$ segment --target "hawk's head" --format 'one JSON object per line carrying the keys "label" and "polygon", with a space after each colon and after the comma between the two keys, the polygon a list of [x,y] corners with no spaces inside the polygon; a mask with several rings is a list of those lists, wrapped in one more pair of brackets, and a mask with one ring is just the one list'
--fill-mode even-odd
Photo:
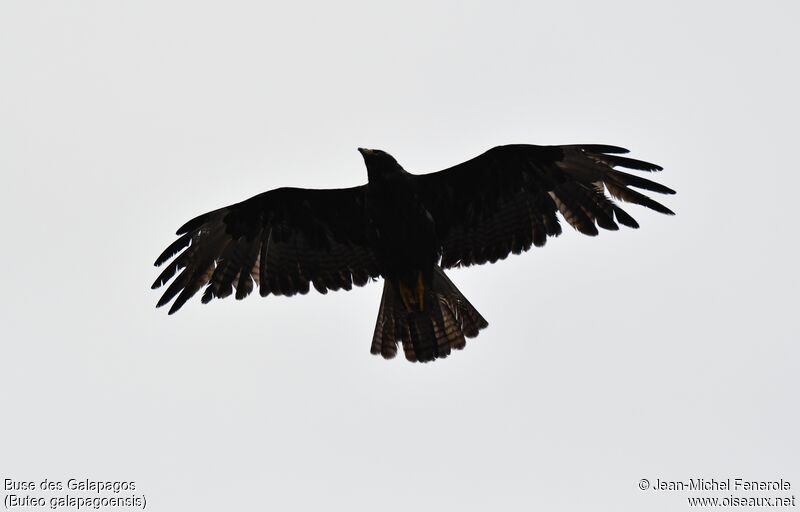
{"label": "hawk's head", "polygon": [[357,148],[363,157],[367,167],[369,180],[372,181],[405,172],[398,162],[389,154],[382,150],[376,149]]}

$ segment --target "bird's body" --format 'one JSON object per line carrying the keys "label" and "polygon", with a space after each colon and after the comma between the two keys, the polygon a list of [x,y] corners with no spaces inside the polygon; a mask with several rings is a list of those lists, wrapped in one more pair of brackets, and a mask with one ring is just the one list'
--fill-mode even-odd
{"label": "bird's body", "polygon": [[435,222],[415,191],[413,175],[403,170],[389,169],[376,169],[369,173],[369,180],[366,192],[366,215],[368,219],[368,239],[374,248],[381,272],[384,277],[393,281],[401,279],[409,280],[416,277],[417,272],[424,272],[429,279],[432,274],[432,269],[440,254],[436,233]]}
{"label": "bird's body", "polygon": [[447,279],[437,264],[441,256],[441,243],[437,237],[436,222],[418,189],[416,177],[406,171],[389,155],[379,150],[360,149],[368,169],[368,182],[366,194],[367,238],[374,251],[380,274],[385,278],[384,291],[371,351],[392,358],[396,352],[396,339],[404,339],[404,351],[408,359],[426,361],[446,356],[452,348],[462,348],[465,343],[462,322],[457,316],[468,313],[475,321],[466,331],[473,336],[488,324]]}
{"label": "bird's body", "polygon": [[603,193],[607,190],[613,197],[671,215],[670,210],[629,186],[667,194],[675,191],[649,180],[614,169],[620,167],[646,171],[661,170],[656,165],[619,156],[626,149],[599,145],[561,146],[512,145],[495,147],[474,159],[437,173],[417,175],[406,172],[393,157],[382,151],[360,149],[367,167],[368,184],[345,189],[313,190],[286,188],[271,190],[240,203],[204,214],[186,223],[177,233],[181,236],[156,259],[157,266],[176,256],[152,286],[159,287],[180,272],[159,301],[159,307],[176,298],[169,312],[174,312],[204,286],[203,302],[235,293],[238,300],[248,295],[257,283],[261,295],[290,295],[307,292],[312,286],[322,293],[362,285],[378,277],[384,277],[384,290],[370,351],[391,359],[401,341],[407,360],[428,362],[465,346],[465,338],[476,336],[488,323],[444,274],[443,268],[493,262],[536,246],[561,233],[557,211],[582,234],[597,235],[597,229],[618,230],[617,223],[638,228],[637,222]]}

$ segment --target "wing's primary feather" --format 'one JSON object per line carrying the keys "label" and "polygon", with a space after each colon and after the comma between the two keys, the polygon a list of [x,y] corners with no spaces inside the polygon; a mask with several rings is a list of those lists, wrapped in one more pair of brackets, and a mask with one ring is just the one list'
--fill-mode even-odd
{"label": "wing's primary feather", "polygon": [[323,294],[329,290],[350,289],[353,285],[362,286],[380,274],[376,260],[366,241],[366,219],[364,213],[364,186],[351,188],[320,190],[285,188],[271,190],[239,203],[201,215],[189,221],[178,230],[179,237],[155,261],[156,266],[170,262],[151,287],[158,288],[175,277],[158,302],[160,307],[175,299],[169,311],[173,313],[204,286],[203,303],[235,293],[236,299],[244,299],[258,284],[261,295],[290,295],[307,293],[312,285]]}
{"label": "wing's primary feather", "polygon": [[605,195],[606,190],[616,199],[641,205],[665,214],[674,214],[668,208],[630,187],[666,194],[675,194],[673,190],[653,181],[615,169],[619,167],[648,172],[660,171],[661,167],[651,163],[620,156],[627,149],[603,145],[538,146],[531,145],[510,145],[496,147],[468,161],[442,171],[416,177],[418,193],[435,219],[443,250],[441,265],[446,268],[492,262],[546,243],[547,237],[560,235],[561,231],[556,214],[560,213],[568,223],[582,233],[593,236],[599,233],[597,228],[616,231],[618,224],[638,228],[636,221],[610,198]]}

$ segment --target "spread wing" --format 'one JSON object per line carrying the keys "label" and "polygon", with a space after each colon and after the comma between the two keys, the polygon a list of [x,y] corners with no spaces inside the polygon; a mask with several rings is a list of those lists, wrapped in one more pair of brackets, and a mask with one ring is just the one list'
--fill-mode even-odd
{"label": "spread wing", "polygon": [[631,187],[667,194],[675,194],[673,190],[650,180],[615,169],[619,167],[649,172],[662,170],[657,165],[620,156],[627,149],[602,145],[545,146],[524,145],[498,146],[473,159],[442,171],[417,177],[417,191],[436,221],[437,230],[443,249],[441,265],[446,268],[493,262],[527,250],[533,245],[542,247],[548,237],[561,234],[557,211],[571,225],[584,234],[597,236],[599,228],[617,230],[618,224],[638,228],[637,222],[607,195],[622,201],[638,204],[665,214],[674,214],[671,210]]}
{"label": "spread wing", "polygon": [[201,215],[188,222],[177,231],[179,237],[155,260],[156,267],[172,259],[151,287],[156,289],[177,275],[158,302],[159,308],[177,296],[168,313],[173,313],[205,285],[202,303],[235,293],[237,300],[246,297],[257,283],[261,296],[307,294],[311,285],[323,294],[328,290],[351,289],[353,284],[362,286],[379,274],[372,251],[367,247],[364,208],[365,186],[343,189],[316,190],[293,188],[281,188],[266,192],[239,203]]}

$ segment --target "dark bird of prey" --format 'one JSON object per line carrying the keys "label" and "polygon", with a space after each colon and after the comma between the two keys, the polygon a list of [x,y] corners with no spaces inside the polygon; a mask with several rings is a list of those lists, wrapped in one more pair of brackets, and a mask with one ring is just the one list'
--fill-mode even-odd
{"label": "dark bird of prey", "polygon": [[571,145],[557,146],[509,145],[494,148],[466,162],[432,174],[414,175],[404,170],[392,156],[382,150],[359,149],[367,166],[368,184],[342,189],[279,188],[193,218],[177,231],[178,238],[156,259],[155,266],[170,262],[151,287],[158,288],[173,278],[157,305],[171,303],[170,315],[204,287],[202,303],[235,294],[236,299],[244,299],[257,285],[262,296],[306,294],[312,286],[321,293],[361,286],[381,276],[385,283],[370,351],[387,359],[395,356],[401,341],[407,360],[425,362],[448,356],[489,324],[450,280],[442,269],[495,262],[545,244],[546,240],[562,233],[557,213],[579,232],[594,237],[599,229],[618,230],[618,224],[637,229],[638,223],[610,198],[641,205],[666,215],[674,212],[633,188],[673,195],[673,189],[616,168],[650,172],[662,170],[657,165],[621,156],[627,149],[604,145]]}

